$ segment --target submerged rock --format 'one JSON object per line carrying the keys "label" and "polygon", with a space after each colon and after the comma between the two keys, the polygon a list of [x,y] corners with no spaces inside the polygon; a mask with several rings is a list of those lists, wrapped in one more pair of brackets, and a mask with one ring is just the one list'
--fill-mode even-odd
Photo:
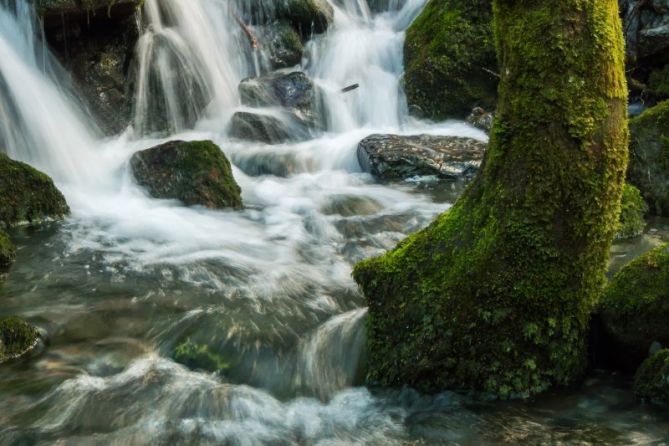
{"label": "submerged rock", "polygon": [[177,199],[188,205],[201,205],[213,209],[242,208],[241,190],[233,176],[230,163],[218,146],[210,141],[172,141],[134,154],[129,162],[136,181],[147,190],[152,197],[164,199]]}
{"label": "submerged rock", "polygon": [[633,261],[617,273],[606,289],[600,301],[600,309],[601,319],[605,333],[611,344],[612,363],[627,369],[635,369],[647,355],[653,343],[658,342],[664,345],[669,345],[669,276],[669,253],[666,245],[662,245]]}
{"label": "submerged rock", "polygon": [[0,153],[0,222],[10,226],[25,223],[38,223],[44,220],[61,218],[69,213],[69,208],[63,195],[56,187],[50,177],[26,164],[12,160],[6,154]]}
{"label": "submerged rock", "polygon": [[16,359],[30,352],[37,345],[39,338],[37,330],[21,318],[14,316],[0,320],[0,363],[4,362],[11,359]]}
{"label": "submerged rock", "polygon": [[650,206],[650,210],[658,215],[669,215],[669,101],[665,101],[630,120],[631,139],[630,144],[630,161],[628,171],[630,182],[639,188],[643,197]]}
{"label": "submerged rock", "polygon": [[238,112],[233,115],[230,124],[229,135],[232,137],[245,140],[263,142],[269,144],[284,142],[293,139],[296,134],[290,130],[288,125],[282,120],[274,116],[260,114],[247,112]]}
{"label": "submerged rock", "polygon": [[255,78],[247,78],[240,83],[239,90],[242,104],[252,107],[282,107],[294,115],[292,119],[305,128],[324,129],[325,121],[323,114],[322,93],[305,73],[297,71],[288,73],[278,72]]}
{"label": "submerged rock", "polygon": [[207,345],[195,343],[188,338],[186,341],[178,345],[175,349],[173,357],[176,362],[180,363],[193,370],[202,370],[217,373],[223,373],[228,370],[231,366],[222,356],[211,351]]}
{"label": "submerged rock", "polygon": [[636,237],[642,234],[645,228],[646,224],[644,216],[648,210],[648,206],[643,199],[639,190],[635,187],[626,183],[623,189],[620,218],[618,229],[615,238],[621,240]]}
{"label": "submerged rock", "polygon": [[669,349],[663,349],[656,352],[642,364],[635,376],[634,389],[636,396],[654,404],[669,405]]}
{"label": "submerged rock", "polygon": [[324,33],[334,21],[334,10],[326,0],[288,0],[278,4],[278,17],[289,21],[304,38],[309,38],[313,33],[317,34]]}
{"label": "submerged rock", "polygon": [[380,135],[370,135],[359,143],[357,153],[358,159],[362,169],[383,181],[397,181],[416,176],[435,176],[439,178],[453,181],[469,179],[475,174],[479,167],[483,158],[487,144],[475,139],[451,136],[442,136],[420,135],[414,136]]}
{"label": "submerged rock", "polygon": [[405,70],[405,88],[409,105],[414,114],[437,120],[448,118],[465,118],[475,105],[493,110],[496,101],[498,79],[494,73],[497,69],[492,27],[492,2],[488,0],[430,0],[420,15],[407,30],[404,52]]}
{"label": "submerged rock", "polygon": [[9,237],[4,231],[0,230],[0,272],[8,268],[14,262],[16,255],[16,250]]}

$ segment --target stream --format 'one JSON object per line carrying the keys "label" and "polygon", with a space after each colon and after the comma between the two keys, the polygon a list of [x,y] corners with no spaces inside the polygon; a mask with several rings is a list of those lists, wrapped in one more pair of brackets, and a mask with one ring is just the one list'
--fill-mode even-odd
{"label": "stream", "polygon": [[[249,108],[241,105],[236,86],[246,77],[266,73],[265,56],[253,51],[233,17],[243,6],[243,0],[145,0],[144,17],[148,23],[137,45],[138,62],[133,123],[121,136],[103,138],[44,42],[29,3],[0,1],[0,142],[12,158],[24,161],[50,174],[67,199],[73,213],[64,221],[9,232],[18,248],[18,260],[0,288],[0,317],[18,313],[43,331],[48,344],[32,357],[0,367],[0,444],[5,445],[222,445],[376,445],[617,444],[669,445],[669,413],[639,404],[630,391],[631,378],[598,371],[578,388],[557,390],[531,402],[487,402],[452,393],[421,395],[410,389],[381,390],[364,387],[365,303],[350,275],[355,262],[384,252],[449,208],[452,197],[449,185],[426,187],[417,184],[381,185],[360,170],[356,155],[358,142],[372,133],[457,135],[486,140],[486,134],[462,122],[428,123],[409,117],[401,85],[404,31],[421,10],[426,0],[389,1],[387,11],[373,14],[365,0],[328,0],[336,12],[331,30],[310,40],[301,68],[323,91],[328,128],[304,141],[269,145],[236,140],[227,134],[233,112]],[[230,159],[246,207],[240,211],[216,211],[150,198],[134,181],[127,165],[133,153],[173,139],[215,141]],[[224,373],[213,374],[190,370],[172,360],[175,347],[187,339],[208,346],[228,363]],[[360,88],[344,95],[340,89],[356,82]],[[159,125],[168,125],[169,133],[154,132]],[[154,120],[157,109],[164,113],[159,124]]]}

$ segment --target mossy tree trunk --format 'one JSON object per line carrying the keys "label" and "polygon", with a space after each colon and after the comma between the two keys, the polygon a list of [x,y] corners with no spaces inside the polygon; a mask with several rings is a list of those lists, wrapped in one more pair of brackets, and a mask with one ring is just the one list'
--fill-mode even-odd
{"label": "mossy tree trunk", "polygon": [[451,210],[437,218],[429,227],[401,242],[391,253],[358,263],[353,274],[369,302],[368,339],[370,354],[369,380],[383,385],[410,385],[422,390],[467,389],[489,392],[502,396],[526,395],[575,380],[586,366],[586,336],[590,311],[602,288],[609,249],[616,228],[627,156],[626,86],[623,69],[624,45],[616,0],[494,0],[494,10],[498,57],[501,68],[500,100],[487,158],[479,175]]}

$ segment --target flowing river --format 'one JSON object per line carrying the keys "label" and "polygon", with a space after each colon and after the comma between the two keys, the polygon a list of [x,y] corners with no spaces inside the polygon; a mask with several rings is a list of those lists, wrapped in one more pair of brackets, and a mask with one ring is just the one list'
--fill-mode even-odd
{"label": "flowing river", "polygon": [[[11,234],[19,249],[18,261],[0,288],[0,317],[18,313],[43,330],[48,346],[32,358],[0,367],[0,444],[127,445],[223,444],[227,445],[442,444],[664,444],[669,441],[669,414],[639,405],[629,391],[629,378],[599,373],[578,388],[558,391],[533,402],[490,403],[451,393],[425,396],[408,389],[384,390],[364,388],[365,301],[351,278],[352,266],[359,260],[385,251],[449,207],[450,187],[382,186],[360,170],[356,156],[357,142],[373,133],[460,135],[486,140],[485,134],[461,122],[427,123],[409,118],[401,86],[404,31],[424,5],[425,0],[387,1],[387,11],[372,13],[365,0],[329,0],[336,14],[330,31],[309,41],[301,68],[324,90],[327,130],[303,142],[270,145],[244,142],[228,137],[228,124],[234,111],[243,110],[236,87],[243,78],[266,72],[266,55],[252,49],[233,17],[244,12],[243,0],[145,0],[143,16],[146,23],[137,48],[135,107],[132,125],[119,137],[103,138],[45,45],[28,2],[0,0],[0,142],[11,157],[27,162],[51,175],[68,200],[73,213],[66,221],[35,228],[14,229]],[[246,205],[243,211],[213,211],[150,198],[134,182],[127,166],[132,153],[172,139],[213,139],[230,159]],[[207,346],[227,361],[225,373],[213,374],[189,370],[171,359],[176,346],[187,338]],[[169,133],[155,133],[157,109]],[[344,95],[340,89],[355,82],[361,87]],[[271,0],[261,14],[272,15]]]}

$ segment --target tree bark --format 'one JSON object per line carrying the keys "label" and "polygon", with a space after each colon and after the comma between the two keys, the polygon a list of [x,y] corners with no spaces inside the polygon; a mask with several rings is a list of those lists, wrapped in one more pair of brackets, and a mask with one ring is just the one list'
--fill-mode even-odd
{"label": "tree bark", "polygon": [[504,397],[534,394],[556,385],[566,385],[581,375],[586,365],[586,338],[591,310],[601,291],[611,242],[616,228],[627,157],[627,91],[624,74],[624,45],[617,0],[494,0],[496,42],[501,74],[498,109],[488,152],[479,175],[453,207],[424,230],[409,237],[386,255],[359,263],[353,273],[369,303],[368,335],[370,382],[385,385],[409,385],[425,391],[460,389],[480,391]]}

